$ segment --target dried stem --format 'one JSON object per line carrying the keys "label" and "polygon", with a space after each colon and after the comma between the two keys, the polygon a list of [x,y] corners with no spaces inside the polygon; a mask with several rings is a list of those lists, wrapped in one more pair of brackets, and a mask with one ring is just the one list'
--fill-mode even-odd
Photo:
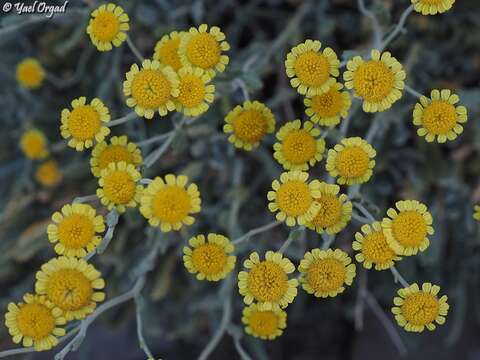
{"label": "dried stem", "polygon": [[232,241],[233,244],[236,245],[245,241],[247,241],[253,236],[267,231],[283,223],[279,221],[275,221],[257,228],[251,230],[246,233],[240,237]]}

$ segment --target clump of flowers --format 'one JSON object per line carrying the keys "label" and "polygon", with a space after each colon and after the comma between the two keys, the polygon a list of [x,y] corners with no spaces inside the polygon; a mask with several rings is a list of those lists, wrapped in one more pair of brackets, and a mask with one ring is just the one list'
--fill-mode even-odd
{"label": "clump of flowers", "polygon": [[58,166],[57,162],[54,160],[48,160],[39,165],[35,172],[35,179],[43,186],[48,188],[57,186],[62,181],[63,175],[61,171]]}
{"label": "clump of flowers", "polygon": [[350,94],[346,91],[341,91],[344,86],[338,82],[331,86],[329,90],[319,95],[314,95],[311,97],[304,98],[304,104],[306,107],[305,113],[311,120],[313,122],[323,126],[334,126],[339,124],[342,118],[346,117],[351,106],[351,99]]}
{"label": "clump of flowers", "polygon": [[473,217],[475,220],[480,221],[480,205],[475,205],[474,208],[474,212]]}
{"label": "clump of flowers", "polygon": [[197,116],[207,111],[214,99],[215,87],[213,84],[209,84],[212,78],[207,72],[200,68],[183,67],[177,72],[179,80],[178,88],[179,92],[174,102],[177,111],[182,112],[188,116]]}
{"label": "clump of flowers", "polygon": [[20,147],[26,157],[33,160],[42,159],[48,156],[47,143],[47,139],[41,131],[37,129],[30,129],[23,133],[20,140]]}
{"label": "clump of flowers", "polygon": [[91,18],[86,29],[87,34],[89,35],[92,42],[99,51],[108,51],[112,50],[112,46],[119,47],[127,38],[127,32],[129,29],[129,18],[128,16],[121,7],[112,3],[101,5],[91,13]]}
{"label": "clump of flowers", "polygon": [[278,307],[269,308],[259,304],[251,304],[243,309],[242,317],[242,321],[245,325],[245,329],[246,333],[255,337],[265,340],[272,340],[282,335],[283,331],[286,327],[287,323],[287,313]]}
{"label": "clump of flowers", "polygon": [[157,42],[154,50],[153,59],[158,60],[162,65],[169,66],[174,70],[177,71],[182,67],[182,65],[179,53],[179,49],[182,36],[185,33],[181,32],[173,31],[170,33],[165,35]]}
{"label": "clump of flowers", "polygon": [[455,0],[411,0],[411,2],[414,6],[415,11],[419,12],[423,15],[435,15],[439,13],[443,13],[449,10],[453,7]]}
{"label": "clump of flowers", "polygon": [[35,89],[39,88],[42,84],[44,80],[45,76],[45,72],[42,66],[39,61],[33,58],[26,58],[17,64],[16,71],[16,78],[19,84],[23,87],[27,89]]}

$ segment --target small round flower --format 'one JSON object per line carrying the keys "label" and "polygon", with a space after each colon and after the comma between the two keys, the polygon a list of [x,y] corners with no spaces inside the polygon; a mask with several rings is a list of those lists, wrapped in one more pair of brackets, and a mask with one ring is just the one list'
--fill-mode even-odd
{"label": "small round flower", "polygon": [[228,139],[235,147],[247,150],[251,150],[259,145],[260,141],[268,134],[273,133],[275,129],[275,118],[271,110],[266,106],[264,104],[257,101],[245,101],[242,106],[238,105],[228,113],[225,119],[226,124],[224,125],[223,130],[226,134],[231,134]]}
{"label": "small round flower", "polygon": [[337,183],[341,185],[346,185],[361,184],[367,182],[372,175],[375,162],[376,151],[368,142],[359,137],[351,137],[342,139],[341,143],[335,145],[334,148],[329,150],[326,165],[326,169],[332,177],[337,177]]}
{"label": "small round flower", "polygon": [[39,88],[42,84],[45,77],[45,73],[43,68],[40,63],[36,59],[32,58],[26,58],[17,64],[16,71],[16,78],[19,84],[23,87],[27,89],[35,89]]}
{"label": "small round flower", "polygon": [[423,251],[427,249],[430,243],[427,236],[435,234],[432,225],[432,216],[428,211],[426,206],[416,200],[405,200],[403,201],[398,201],[395,205],[398,211],[393,208],[387,210],[388,218],[382,219],[382,225],[388,244],[397,254],[407,256],[415,255],[419,251]]}
{"label": "small round flower", "polygon": [[247,334],[265,340],[272,340],[282,335],[283,331],[286,327],[287,323],[287,313],[278,307],[274,307],[271,309],[267,309],[263,306],[258,304],[251,304],[243,309],[242,316],[242,321],[245,325],[245,330]]}
{"label": "small round flower", "polygon": [[210,75],[200,68],[183,67],[177,72],[179,79],[179,86],[178,84],[179,93],[175,101],[176,110],[183,113],[188,116],[197,116],[207,111],[210,103],[214,101],[215,86],[209,83],[212,79]]}
{"label": "small round flower", "polygon": [[347,195],[343,194],[339,194],[340,188],[338,185],[332,184],[328,184],[324,182],[319,182],[318,191],[314,196],[314,203],[318,209],[316,216],[305,224],[309,229],[313,230],[320,234],[324,232],[328,234],[336,234],[346,227],[352,216],[352,204],[348,199]]}
{"label": "small round flower", "polygon": [[399,326],[403,327],[407,332],[423,332],[425,327],[432,332],[436,327],[435,323],[442,325],[445,323],[446,318],[449,308],[449,304],[447,303],[448,297],[445,295],[437,297],[441,287],[427,283],[423,283],[421,290],[416,282],[406,288],[398,289],[398,297],[394,297],[394,307],[392,307],[392,311]]}
{"label": "small round flower", "polygon": [[101,240],[99,234],[105,232],[105,226],[104,219],[101,215],[97,215],[95,210],[91,205],[75,203],[73,204],[68,204],[62,207],[61,212],[55,212],[52,216],[53,223],[47,226],[47,230],[49,241],[55,245],[54,249],[57,254],[69,257],[83,257],[93,250],[100,244]]}
{"label": "small round flower", "polygon": [[83,319],[94,311],[98,302],[104,301],[106,295],[101,291],[105,286],[105,282],[101,277],[101,273],[92,265],[87,263],[84,259],[70,258],[62,256],[52,259],[43,265],[36,275],[35,292],[40,295],[44,295],[57,307],[62,311],[67,321]]}
{"label": "small round flower", "polygon": [[363,110],[366,112],[380,112],[389,109],[395,102],[401,98],[403,90],[405,86],[404,82],[406,75],[401,64],[388,52],[381,53],[374,48],[371,52],[371,60],[366,61],[359,56],[356,56],[347,63],[347,70],[344,74],[345,85],[347,89],[354,89],[356,96],[363,99]]}
{"label": "small round flower", "polygon": [[364,268],[369,269],[373,266],[377,270],[384,270],[389,268],[394,265],[394,261],[402,259],[395,254],[388,244],[386,237],[382,228],[381,222],[376,221],[371,224],[364,224],[361,228],[361,232],[355,233],[355,240],[352,244],[353,250],[357,251],[355,258],[358,262],[363,263]]}
{"label": "small round flower", "polygon": [[267,195],[269,202],[268,207],[271,212],[276,213],[276,219],[280,221],[284,221],[288,226],[303,225],[312,220],[317,214],[319,210],[319,206],[314,200],[314,198],[320,196],[320,184],[318,180],[314,180],[308,183],[308,173],[297,171],[284,172],[280,176],[280,181],[276,180],[272,181],[272,187],[273,191],[269,191]]}
{"label": "small round flower", "polygon": [[480,221],[480,205],[475,205],[474,208],[474,212],[473,217],[475,220]]}
{"label": "small round flower", "polygon": [[277,138],[280,142],[275,143],[273,147],[275,151],[273,155],[276,160],[287,170],[307,170],[318,162],[322,160],[325,149],[325,143],[324,139],[320,138],[320,130],[314,127],[313,123],[309,121],[304,122],[303,127],[301,121],[298,119],[287,123],[280,128],[276,135]]}
{"label": "small round flower", "polygon": [[294,273],[295,269],[293,263],[279,252],[267,251],[265,255],[265,260],[261,261],[257,252],[250,253],[249,259],[245,260],[243,265],[249,271],[241,271],[238,275],[238,280],[239,292],[244,298],[245,304],[250,305],[254,300],[266,310],[271,310],[278,306],[285,308],[288,304],[292,303],[297,294],[298,279],[288,279],[288,274]]}
{"label": "small round flower", "polygon": [[424,15],[435,15],[439,13],[443,13],[451,9],[456,0],[411,0],[411,2],[414,6],[415,11],[421,13]]}
{"label": "small round flower", "polygon": [[191,27],[188,32],[183,33],[180,43],[179,52],[181,62],[183,66],[187,66],[198,67],[206,71],[211,77],[215,76],[216,71],[223,72],[226,66],[229,62],[229,57],[221,53],[229,50],[230,46],[225,40],[225,35],[218,27],[214,26],[208,30],[208,25],[202,24],[197,28]]}
{"label": "small round flower", "polygon": [[341,119],[346,117],[351,106],[351,99],[350,94],[346,91],[341,91],[344,86],[340,83],[335,83],[327,92],[304,99],[304,103],[306,107],[305,114],[310,117],[311,121],[323,126],[334,126],[340,123]]}
{"label": "small round flower", "polygon": [[26,157],[33,160],[45,158],[48,154],[47,145],[47,140],[43,133],[36,129],[31,129],[23,133],[20,140],[20,147]]}
{"label": "small round flower", "polygon": [[328,91],[336,82],[335,77],[339,76],[339,61],[336,54],[332,49],[328,47],[321,51],[321,42],[316,40],[306,40],[305,42],[293,47],[287,55],[285,63],[287,77],[291,78],[290,83],[292,87],[297,89],[298,93],[309,96],[319,95]]}
{"label": "small round flower", "polygon": [[142,178],[140,173],[135,167],[134,165],[122,161],[117,163],[110,163],[106,168],[101,171],[99,180],[98,181],[100,188],[95,192],[103,205],[107,206],[109,210],[115,209],[120,213],[125,212],[127,207],[136,207],[140,200],[143,189],[144,188],[136,183]]}
{"label": "small round flower", "polygon": [[61,326],[66,324],[66,320],[62,315],[62,311],[55,307],[53,303],[47,300],[45,296],[26,294],[23,296],[24,301],[17,304],[13,303],[8,303],[8,310],[5,316],[5,324],[12,338],[13,342],[17,344],[21,342],[24,347],[34,347],[36,351],[44,351],[49,350],[58,344],[58,337],[66,335],[65,329]]}
{"label": "small round flower", "polygon": [[90,162],[92,174],[96,177],[100,177],[101,171],[107,168],[110,163],[124,162],[127,164],[131,164],[138,168],[143,162],[141,151],[135,143],[129,142],[127,136],[115,136],[110,139],[110,144],[105,141],[99,143],[93,148]]}
{"label": "small round flower", "polygon": [[90,20],[85,32],[89,35],[92,42],[99,51],[108,51],[112,50],[112,45],[118,47],[128,38],[126,33],[129,29],[129,18],[128,16],[121,7],[112,3],[107,4],[103,4],[92,12]]}
{"label": "small round flower", "polygon": [[444,143],[448,140],[454,140],[457,136],[463,132],[463,127],[461,124],[467,122],[467,109],[463,106],[454,106],[459,102],[459,98],[456,94],[452,94],[447,88],[442,90],[432,90],[430,99],[424,96],[420,97],[420,103],[416,103],[413,113],[413,124],[419,127],[417,134],[424,137],[427,142],[432,142],[436,140],[440,143]]}
{"label": "small round flower", "polygon": [[345,285],[351,285],[356,274],[356,268],[348,254],[341,250],[337,249],[333,250],[332,249],[322,250],[317,248],[305,253],[304,257],[301,261],[298,269],[301,274],[300,278],[300,282],[303,288],[307,293],[312,294],[316,297],[334,297],[345,290]]}
{"label": "small round flower", "polygon": [[172,31],[171,33],[163,36],[156,44],[154,52],[153,59],[158,60],[162,65],[166,66],[170,66],[174,71],[178,71],[182,66],[179,54],[179,48],[181,39],[184,33],[182,32]]}
{"label": "small round flower", "polygon": [[234,246],[227,237],[217,234],[209,233],[206,240],[204,235],[199,235],[190,239],[189,242],[190,247],[187,246],[183,248],[183,259],[185,267],[190,273],[195,274],[198,280],[218,281],[225,278],[235,267],[236,260],[236,256],[230,255],[234,250]]}
{"label": "small round flower", "polygon": [[48,188],[57,186],[62,181],[63,175],[61,171],[58,166],[57,162],[53,160],[49,160],[39,165],[35,172],[35,179],[43,186]]}
{"label": "small round flower", "polygon": [[187,186],[188,181],[188,177],[182,175],[176,176],[172,174],[167,174],[165,178],[157,177],[144,189],[141,201],[140,211],[147,220],[151,226],[159,227],[162,232],[168,232],[174,230],[178,231],[184,225],[192,225],[195,220],[191,215],[200,212],[201,204],[200,193],[196,184],[193,183]]}
{"label": "small round flower", "polygon": [[159,61],[146,59],[142,63],[141,70],[136,63],[132,65],[129,72],[126,73],[126,79],[123,83],[123,93],[127,97],[126,102],[127,106],[131,107],[140,116],[151,119],[156,111],[163,117],[170,111],[175,111],[175,106],[173,98],[179,95],[178,82],[178,77],[174,70],[168,66],[162,67]]}

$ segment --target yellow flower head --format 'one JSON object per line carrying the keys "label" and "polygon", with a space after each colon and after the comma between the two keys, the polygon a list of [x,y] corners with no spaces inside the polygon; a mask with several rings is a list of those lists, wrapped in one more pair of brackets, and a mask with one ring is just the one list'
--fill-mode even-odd
{"label": "yellow flower head", "polygon": [[228,113],[225,119],[226,124],[224,125],[223,130],[226,134],[231,134],[228,139],[235,147],[247,150],[251,150],[259,145],[260,141],[264,138],[266,134],[273,133],[275,129],[275,118],[271,110],[262,103],[255,101],[245,101],[242,106],[238,105]]}
{"label": "yellow flower head", "polygon": [[66,335],[65,329],[61,326],[66,324],[66,319],[64,318],[61,310],[55,307],[53,303],[47,300],[45,296],[26,294],[23,296],[24,302],[8,304],[8,310],[5,316],[5,324],[12,338],[13,342],[17,344],[21,342],[24,347],[34,347],[36,351],[42,351],[49,350],[58,344],[58,337]]}
{"label": "yellow flower head", "polygon": [[229,50],[230,46],[225,40],[225,35],[218,27],[214,26],[208,30],[208,25],[203,24],[196,28],[192,27],[182,35],[179,49],[180,59],[183,66],[187,66],[198,67],[206,71],[211,77],[215,76],[216,71],[223,72],[226,66],[229,62],[229,57],[222,53]]}
{"label": "yellow flower head", "polygon": [[182,175],[176,176],[172,174],[167,174],[165,178],[157,177],[145,188],[141,200],[140,212],[148,221],[151,226],[159,227],[162,232],[168,232],[174,230],[178,231],[184,225],[192,225],[195,220],[191,215],[200,212],[201,204],[200,193],[196,184],[191,184],[187,186],[188,181],[188,177]]}
{"label": "yellow flower head", "polygon": [[467,109],[463,106],[454,106],[459,102],[459,98],[456,94],[452,94],[450,90],[446,89],[442,90],[432,90],[430,99],[424,96],[420,97],[420,103],[416,103],[413,113],[413,124],[419,127],[417,134],[424,137],[427,142],[432,142],[436,139],[439,143],[443,143],[449,140],[454,140],[457,136],[463,132],[463,127],[461,124],[467,122]]}
{"label": "yellow flower head", "polygon": [[303,288],[306,292],[315,296],[324,298],[329,297],[334,297],[345,290],[345,285],[351,285],[356,274],[356,268],[348,254],[343,251],[338,249],[334,250],[331,249],[323,250],[317,248],[305,253],[304,257],[301,261],[298,269],[301,274],[300,278],[300,282]]}
{"label": "yellow flower head", "polygon": [[30,89],[35,89],[39,88],[42,84],[45,77],[45,73],[42,66],[36,59],[32,58],[26,58],[17,64],[16,71],[16,78],[19,84],[25,88]]}
{"label": "yellow flower head", "polygon": [[105,286],[105,282],[101,277],[101,273],[92,265],[87,263],[84,259],[70,258],[62,256],[52,259],[43,265],[36,275],[35,292],[40,295],[44,295],[57,307],[61,310],[67,321],[83,319],[94,311],[98,302],[104,301],[106,295],[101,291]]}
{"label": "yellow flower head", "polygon": [[421,15],[435,15],[439,13],[443,13],[451,9],[456,0],[411,0],[411,2],[414,6],[415,11],[423,14]]}
{"label": "yellow flower head", "polygon": [[138,168],[143,162],[141,151],[134,142],[128,142],[127,136],[115,136],[110,139],[110,144],[104,141],[97,144],[92,151],[92,155],[90,162],[92,174],[96,177],[100,177],[101,171],[107,168],[110,163],[124,162],[127,164],[131,164]]}
{"label": "yellow flower head", "polygon": [[289,279],[287,276],[295,271],[295,267],[291,261],[280,253],[271,251],[267,251],[265,255],[265,260],[261,261],[257,252],[251,253],[249,259],[245,260],[243,265],[248,270],[239,272],[238,277],[239,292],[244,298],[245,304],[250,305],[254,300],[266,310],[271,310],[278,306],[285,308],[288,304],[292,303],[297,294],[297,289],[298,283],[297,279]]}
{"label": "yellow flower head", "polygon": [[268,207],[271,212],[276,213],[276,219],[280,221],[284,221],[288,226],[303,225],[312,220],[317,214],[319,210],[319,206],[314,200],[314,198],[320,196],[320,183],[317,179],[307,183],[309,173],[297,171],[289,171],[281,174],[280,181],[276,180],[272,181],[272,187],[273,191],[269,191],[267,195],[269,202]]}
{"label": "yellow flower head", "polygon": [[442,325],[445,323],[446,317],[449,309],[448,298],[445,294],[439,298],[438,294],[440,290],[439,286],[428,283],[423,283],[421,290],[416,282],[408,287],[398,290],[398,297],[394,297],[394,307],[392,307],[392,311],[399,326],[403,327],[407,332],[423,332],[425,327],[432,332],[436,327],[435,323]]}
{"label": "yellow flower head", "polygon": [[210,103],[212,103],[214,99],[215,87],[213,84],[209,84],[212,78],[209,74],[200,68],[183,67],[178,71],[179,83],[179,93],[175,101],[176,110],[183,113],[188,116],[197,116],[207,111]]}
{"label": "yellow flower head", "polygon": [[87,204],[75,204],[68,204],[62,207],[61,212],[55,212],[52,216],[52,222],[47,228],[48,237],[51,243],[55,244],[54,250],[57,254],[69,257],[83,257],[96,248],[101,241],[99,234],[105,232],[105,226],[104,219],[101,215],[97,215],[95,209],[91,206]]}
{"label": "yellow flower head", "polygon": [[344,74],[345,85],[347,89],[354,89],[356,96],[363,99],[363,110],[366,112],[380,112],[389,109],[395,102],[401,98],[406,74],[401,64],[388,52],[381,53],[374,48],[371,52],[371,60],[366,61],[359,56],[356,56],[347,63],[347,70]]}
{"label": "yellow flower head", "polygon": [[179,48],[181,39],[184,33],[182,32],[172,31],[171,33],[163,36],[156,44],[154,52],[153,59],[158,60],[161,64],[165,66],[169,66],[173,68],[173,70],[178,71],[182,66],[179,54]]}
{"label": "yellow flower head", "polygon": [[242,321],[245,325],[245,330],[247,334],[265,340],[272,340],[282,335],[283,331],[286,327],[287,323],[287,313],[278,307],[274,307],[270,309],[266,309],[265,306],[257,304],[251,304],[243,309],[242,316]]}
{"label": "yellow flower head", "polygon": [[20,140],[20,147],[23,152],[25,156],[32,160],[45,158],[48,154],[47,145],[47,140],[43,133],[39,130],[35,129],[31,129],[23,133]]}
{"label": "yellow flower head", "polygon": [[423,251],[427,249],[430,243],[427,236],[435,234],[432,225],[432,216],[428,211],[426,206],[416,200],[405,200],[403,201],[398,201],[395,205],[398,210],[391,208],[387,210],[388,218],[382,219],[382,225],[388,244],[397,254],[407,256],[415,255],[419,251]]}
{"label": "yellow flower head", "polygon": [[285,63],[287,77],[291,78],[290,83],[292,87],[297,89],[298,93],[311,97],[315,95],[319,95],[328,91],[336,82],[335,77],[339,76],[339,61],[336,54],[332,49],[328,47],[321,51],[321,42],[316,40],[306,40],[305,42],[293,47],[287,55]]}
{"label": "yellow flower head", "polygon": [[276,135],[277,138],[280,142],[275,143],[273,147],[275,151],[273,155],[276,160],[287,170],[307,170],[318,162],[322,160],[325,149],[325,143],[324,139],[320,138],[320,130],[314,127],[313,123],[309,121],[304,122],[303,127],[301,121],[298,119],[287,123],[280,128]]}
{"label": "yellow flower head", "polygon": [[329,150],[326,165],[326,169],[332,177],[337,177],[338,184],[345,185],[361,184],[367,182],[372,175],[375,162],[376,151],[368,142],[359,137],[343,138],[340,144],[336,144],[334,148]]}
{"label": "yellow flower head", "polygon": [[62,180],[63,176],[61,171],[58,166],[57,162],[53,160],[49,160],[39,165],[36,170],[35,175],[36,180],[44,187],[54,187],[59,184]]}
{"label": "yellow flower head", "polygon": [[480,221],[480,205],[475,205],[474,208],[474,212],[473,217],[475,220]]}
{"label": "yellow flower head", "polygon": [[328,184],[320,181],[317,193],[313,196],[313,201],[318,211],[314,217],[306,223],[306,226],[320,234],[324,232],[328,234],[336,234],[346,227],[347,223],[350,221],[352,213],[352,204],[348,199],[347,195],[343,194],[339,194],[340,188],[338,185],[332,184]]}
{"label": "yellow flower head", "polygon": [[157,110],[160,116],[164,116],[170,111],[175,111],[174,97],[177,97],[179,93],[178,85],[179,85],[178,77],[174,70],[168,66],[162,67],[159,61],[146,59],[142,63],[141,70],[136,63],[132,65],[129,72],[126,73],[126,79],[123,84],[123,93],[127,97],[126,102],[127,106],[133,108],[138,115],[150,119],[152,118]]}
{"label": "yellow flower head", "polygon": [[110,163],[106,168],[101,171],[99,180],[98,181],[100,188],[95,192],[103,205],[107,206],[109,210],[115,209],[120,213],[125,212],[127,207],[136,207],[140,200],[143,189],[144,188],[136,183],[142,178],[140,172],[136,169],[134,165],[122,161],[117,163]]}
{"label": "yellow flower head", "polygon": [[373,266],[377,270],[383,270],[391,268],[394,264],[394,262],[402,259],[397,256],[393,250],[388,244],[381,222],[376,221],[371,224],[366,224],[361,227],[361,231],[355,233],[355,240],[352,244],[353,250],[357,251],[355,258],[358,262],[363,263],[364,268],[369,269]]}
{"label": "yellow flower head", "polygon": [[184,255],[183,259],[185,267],[190,273],[195,274],[198,280],[218,281],[225,278],[235,267],[236,260],[236,256],[230,255],[234,250],[234,246],[227,237],[217,234],[209,233],[206,240],[204,235],[199,235],[190,239],[189,242],[190,247],[187,246],[183,248]]}
{"label": "yellow flower head", "polygon": [[126,32],[129,30],[129,18],[128,16],[121,7],[112,3],[107,4],[103,4],[92,12],[90,20],[85,32],[90,35],[90,39],[99,51],[108,51],[112,50],[112,45],[118,47],[126,40],[127,36]]}
{"label": "yellow flower head", "polygon": [[334,126],[340,123],[341,119],[346,117],[351,106],[351,99],[350,94],[346,91],[341,91],[344,86],[340,83],[334,83],[327,92],[304,99],[304,103],[306,107],[305,114],[310,117],[311,121],[323,126]]}

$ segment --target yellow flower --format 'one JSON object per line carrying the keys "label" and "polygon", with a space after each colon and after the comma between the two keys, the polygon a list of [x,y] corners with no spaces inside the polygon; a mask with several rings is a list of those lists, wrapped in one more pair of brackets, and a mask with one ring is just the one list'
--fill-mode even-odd
{"label": "yellow flower", "polygon": [[225,119],[226,124],[224,125],[223,130],[226,134],[231,134],[228,139],[235,147],[247,150],[251,150],[259,145],[260,141],[268,134],[273,133],[275,129],[275,118],[271,110],[262,103],[255,101],[245,101],[242,106],[238,105],[228,113]]}
{"label": "yellow flower", "polygon": [[137,182],[142,178],[140,172],[136,169],[134,165],[122,161],[117,163],[110,163],[106,168],[101,171],[99,181],[98,181],[100,188],[95,192],[103,205],[107,206],[109,210],[115,209],[120,213],[125,212],[127,207],[136,207],[140,200],[143,188],[141,185],[137,185]]}
{"label": "yellow flower", "polygon": [[179,48],[181,39],[184,33],[182,32],[172,31],[171,33],[163,36],[156,44],[154,52],[153,59],[158,60],[162,65],[169,66],[173,68],[173,70],[178,71],[182,66],[179,54]]}
{"label": "yellow flower", "polygon": [[320,95],[315,95],[309,98],[305,98],[304,101],[305,106],[307,107],[305,111],[306,115],[310,117],[311,121],[323,126],[334,126],[340,123],[341,119],[346,117],[351,106],[351,99],[350,94],[346,91],[341,92],[344,86],[340,83],[335,83],[328,91]]}
{"label": "yellow flower", "polygon": [[43,296],[24,294],[24,301],[17,304],[13,303],[8,303],[8,310],[5,316],[5,324],[12,338],[13,342],[17,344],[21,342],[24,347],[34,347],[36,351],[42,351],[49,350],[58,344],[58,337],[66,335],[65,329],[59,326],[66,324],[66,320],[62,315],[62,311],[54,306],[52,302],[49,301]]}
{"label": "yellow flower", "polygon": [[353,250],[357,251],[355,258],[358,262],[363,263],[364,268],[369,269],[373,266],[377,270],[384,270],[389,268],[394,265],[394,261],[402,260],[397,256],[393,250],[388,244],[386,237],[382,228],[381,222],[376,221],[371,224],[366,224],[361,227],[361,232],[355,233],[355,240],[352,244]]}
{"label": "yellow flower", "polygon": [[97,215],[95,209],[91,206],[87,204],[68,204],[62,207],[61,212],[55,212],[52,216],[53,223],[48,226],[47,230],[49,241],[55,245],[54,249],[57,254],[69,257],[83,257],[93,250],[100,244],[101,240],[99,234],[105,232],[105,226],[104,219],[101,215]]}
{"label": "yellow flower", "polygon": [[312,294],[316,297],[334,297],[345,290],[345,285],[351,285],[356,274],[356,266],[352,262],[351,258],[343,251],[338,249],[332,250],[333,249],[322,250],[317,248],[305,253],[304,257],[301,261],[298,269],[301,274],[300,278],[300,282],[303,288],[307,293]]}
{"label": "yellow flower", "polygon": [[84,96],[77,99],[73,100],[71,104],[73,109],[71,111],[67,109],[63,109],[61,113],[61,124],[60,128],[62,137],[68,140],[68,146],[74,148],[78,151],[81,151],[85,148],[89,148],[93,146],[94,140],[101,142],[110,133],[110,129],[104,124],[110,122],[110,115],[108,109],[99,98],[94,98],[88,105]]}
{"label": "yellow flower", "polygon": [[454,106],[459,102],[459,98],[456,94],[452,94],[450,90],[445,89],[443,90],[432,90],[430,99],[424,96],[420,97],[420,103],[416,103],[413,113],[413,124],[420,127],[417,131],[417,135],[425,137],[426,142],[432,142],[436,139],[439,143],[443,143],[449,140],[454,140],[457,136],[463,132],[463,128],[461,124],[467,122],[467,109],[463,106]]}
{"label": "yellow flower", "polygon": [[336,234],[346,227],[347,223],[350,221],[352,212],[352,204],[348,199],[347,195],[343,194],[339,195],[340,187],[334,184],[328,184],[320,181],[317,192],[313,197],[314,204],[318,209],[317,214],[305,224],[308,228],[315,231],[320,234],[324,232],[328,234]]}
{"label": "yellow flower", "polygon": [[439,298],[438,294],[440,290],[439,286],[428,283],[423,283],[421,290],[416,282],[406,288],[398,289],[398,296],[394,298],[394,307],[392,307],[392,311],[399,326],[403,327],[407,332],[423,332],[425,327],[432,332],[436,327],[435,323],[442,325],[445,323],[446,317],[450,306],[447,302],[448,298],[445,294]]}
{"label": "yellow flower", "polygon": [[320,130],[314,127],[313,123],[309,121],[304,122],[303,127],[301,121],[298,119],[287,123],[280,128],[276,135],[277,139],[281,142],[274,143],[274,158],[287,170],[307,170],[315,165],[317,161],[321,161],[325,150],[325,143],[324,139],[320,138]]}
{"label": "yellow flower", "polygon": [[45,158],[48,154],[47,145],[47,140],[43,133],[36,129],[31,129],[23,133],[20,140],[20,146],[23,152],[28,158],[33,160]]}
{"label": "yellow flower", "polygon": [[305,42],[293,47],[287,55],[285,63],[287,77],[291,78],[290,83],[292,87],[297,89],[298,93],[309,96],[319,95],[328,91],[336,82],[335,77],[339,76],[339,61],[336,54],[332,49],[328,47],[321,51],[321,42],[316,40],[306,40]]}
{"label": "yellow flower", "polygon": [[282,335],[283,331],[286,327],[287,323],[287,313],[278,307],[274,307],[271,309],[267,309],[263,306],[258,304],[251,304],[243,309],[242,316],[242,321],[245,325],[245,329],[246,333],[255,337],[265,340],[272,340]]}
{"label": "yellow flower", "polygon": [[26,58],[17,64],[16,71],[16,78],[19,84],[25,88],[30,89],[35,89],[39,88],[42,84],[45,77],[45,73],[43,68],[40,63],[36,59],[32,58]]}
{"label": "yellow flower", "polygon": [[276,180],[272,181],[272,187],[273,191],[269,191],[267,195],[269,202],[268,207],[271,212],[276,213],[276,219],[280,221],[284,221],[288,226],[303,225],[312,220],[317,214],[319,210],[319,206],[314,200],[314,198],[320,196],[320,184],[318,180],[314,180],[308,183],[308,173],[297,171],[284,172],[280,176],[280,181]]}
{"label": "yellow flower", "polygon": [[244,298],[245,304],[250,305],[255,300],[268,311],[278,306],[285,308],[288,304],[292,303],[297,294],[297,289],[298,283],[297,279],[289,279],[287,275],[294,272],[295,268],[291,261],[278,252],[267,251],[265,255],[265,260],[261,262],[257,252],[251,253],[249,259],[245,260],[243,265],[249,271],[241,271],[238,275],[238,280],[239,292]]}
{"label": "yellow flower", "polygon": [[35,292],[40,295],[44,295],[57,307],[62,311],[67,321],[83,319],[94,311],[98,302],[104,301],[106,295],[101,291],[105,286],[105,282],[101,277],[101,273],[92,265],[87,263],[84,259],[70,258],[62,256],[52,259],[43,265],[36,275]]}
{"label": "yellow flower", "polygon": [[419,251],[423,251],[427,249],[430,243],[427,236],[435,234],[432,225],[432,216],[428,211],[426,206],[416,200],[405,200],[403,201],[398,201],[395,205],[398,211],[393,208],[387,209],[387,214],[389,218],[382,219],[382,225],[388,244],[397,254],[407,256],[415,255]]}
{"label": "yellow flower", "polygon": [[415,11],[423,14],[421,15],[434,15],[438,13],[443,13],[451,9],[456,0],[411,0],[411,2],[414,6]]}
{"label": "yellow flower", "polygon": [[473,216],[475,220],[480,221],[480,205],[475,205],[474,208],[474,212]]}
{"label": "yellow flower", "polygon": [[218,281],[225,278],[235,267],[236,260],[236,256],[230,255],[234,250],[234,246],[227,237],[217,234],[209,233],[206,240],[204,235],[199,235],[190,239],[189,242],[190,247],[187,246],[183,248],[183,257],[184,265],[189,272],[196,275],[198,280]]}
{"label": "yellow flower", "polygon": [[110,145],[105,141],[99,143],[94,147],[90,161],[92,174],[96,177],[100,177],[101,171],[108,167],[110,163],[124,162],[127,164],[131,164],[138,168],[143,162],[141,151],[134,142],[128,142],[127,136],[115,136],[110,139]]}
{"label": "yellow flower", "polygon": [[216,71],[223,72],[226,66],[229,62],[229,57],[221,53],[229,50],[230,46],[225,40],[225,35],[218,27],[214,26],[208,30],[208,25],[202,24],[197,28],[191,27],[188,32],[184,33],[181,38],[179,50],[180,59],[183,66],[187,66],[198,67],[206,71],[211,77],[215,76]]}
{"label": "yellow flower", "polygon": [[347,70],[344,74],[345,85],[347,89],[354,89],[356,96],[363,99],[363,110],[366,112],[380,112],[389,109],[396,101],[400,99],[405,85],[404,81],[406,74],[401,64],[388,52],[381,53],[374,48],[371,52],[371,60],[366,61],[359,56],[356,56],[347,63]]}
{"label": "yellow flower", "polygon": [[100,6],[91,13],[91,18],[85,32],[90,35],[90,39],[99,51],[108,51],[112,50],[112,45],[118,47],[128,38],[126,33],[129,29],[129,18],[128,16],[121,7],[112,3]]}
{"label": "yellow flower", "polygon": [[332,177],[337,177],[338,184],[345,185],[361,184],[367,182],[372,175],[375,162],[376,151],[368,142],[358,137],[343,138],[340,144],[336,144],[334,148],[329,150],[326,165],[326,169]]}
{"label": "yellow flower", "polygon": [[190,184],[187,188],[188,177],[182,175],[176,176],[172,174],[167,174],[165,178],[157,177],[145,188],[141,200],[140,212],[148,221],[151,226],[159,227],[162,232],[168,232],[174,230],[179,230],[184,225],[192,225],[195,221],[191,214],[200,213],[201,205],[200,193],[196,184]]}
{"label": "yellow flower", "polygon": [[35,174],[36,179],[43,187],[53,187],[59,184],[62,180],[63,176],[61,171],[58,166],[56,161],[52,160],[48,160],[37,167]]}
{"label": "yellow flower", "polygon": [[178,71],[179,83],[178,87],[179,91],[178,97],[175,100],[176,110],[183,113],[188,116],[197,116],[207,111],[209,107],[209,103],[212,103],[214,99],[215,87],[213,84],[209,84],[212,78],[209,74],[200,68],[183,67]]}
{"label": "yellow flower", "polygon": [[174,97],[177,97],[179,93],[178,84],[178,77],[174,70],[168,66],[162,67],[159,61],[146,59],[142,63],[142,69],[140,69],[136,63],[132,65],[129,72],[126,73],[126,79],[123,84],[123,93],[127,97],[126,102],[127,106],[131,107],[140,116],[151,119],[156,111],[163,117],[170,111],[175,111]]}

